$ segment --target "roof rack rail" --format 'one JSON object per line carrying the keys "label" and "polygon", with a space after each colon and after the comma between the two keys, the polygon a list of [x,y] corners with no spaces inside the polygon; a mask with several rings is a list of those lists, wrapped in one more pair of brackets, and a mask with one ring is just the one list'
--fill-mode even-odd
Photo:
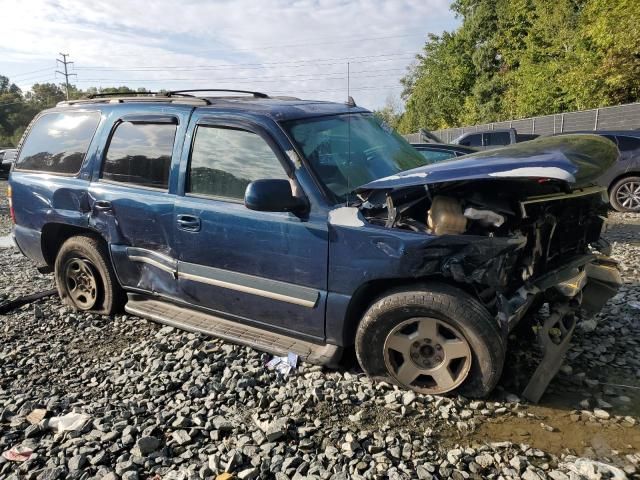
{"label": "roof rack rail", "polygon": [[232,89],[207,88],[205,89],[193,89],[183,90],[169,91],[167,95],[182,95],[191,93],[196,92],[222,92],[239,93],[250,94],[257,98],[270,98],[267,94],[261,92],[253,91],[242,90]]}
{"label": "roof rack rail", "polygon": [[[156,94],[153,92],[146,92],[146,96],[144,92],[131,92],[131,94],[120,94],[113,92],[98,94],[91,94],[84,98],[58,102],[57,106],[69,106],[83,104],[108,103],[145,102],[151,103],[156,102],[182,103],[192,105],[211,105],[211,102],[206,98],[185,94],[168,95],[163,92]],[[133,94],[138,96],[131,96]]]}
{"label": "roof rack rail", "polygon": [[163,93],[155,92],[147,91],[149,92],[109,92],[91,93],[86,95],[86,98],[90,99],[114,96],[136,96],[140,95],[155,96],[167,96]]}
{"label": "roof rack rail", "polygon": [[193,104],[196,103],[202,103],[206,105],[211,105],[211,101],[207,97],[193,95],[190,93],[201,92],[224,92],[250,94],[255,98],[271,98],[266,94],[261,92],[232,89],[214,89],[195,89],[157,92],[112,92],[92,93],[81,99],[62,101],[57,104],[57,106],[68,106],[87,103],[112,103],[135,102],[160,102],[183,103]]}

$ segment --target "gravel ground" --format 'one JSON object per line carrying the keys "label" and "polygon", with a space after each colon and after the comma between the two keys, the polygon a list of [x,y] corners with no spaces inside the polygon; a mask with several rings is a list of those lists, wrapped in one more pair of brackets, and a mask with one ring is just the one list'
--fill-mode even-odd
{"label": "gravel ground", "polygon": [[[57,479],[212,479],[226,471],[241,479],[454,478],[590,479],[639,477],[640,457],[640,216],[611,214],[613,228],[607,235],[615,242],[614,254],[622,263],[626,284],[595,321],[582,326],[575,336],[568,358],[540,405],[528,405],[517,397],[521,373],[531,368],[532,352],[514,347],[503,380],[491,399],[484,401],[416,395],[384,384],[373,384],[357,369],[333,371],[303,363],[286,378],[264,368],[268,355],[203,336],[182,332],[127,315],[111,318],[71,312],[55,298],[44,299],[0,318],[0,453],[18,445],[34,450],[27,462],[8,461],[0,456],[0,478]],[[38,274],[32,263],[12,248],[0,250],[0,299],[53,287],[52,276]],[[88,415],[77,428],[61,432],[58,417],[71,413]],[[10,232],[4,185],[1,181],[0,236]]]}

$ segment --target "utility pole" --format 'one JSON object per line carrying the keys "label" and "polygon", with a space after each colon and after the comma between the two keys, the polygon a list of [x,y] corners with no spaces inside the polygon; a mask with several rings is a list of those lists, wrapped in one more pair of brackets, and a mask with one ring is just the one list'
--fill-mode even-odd
{"label": "utility pole", "polygon": [[75,62],[66,61],[69,54],[59,53],[60,56],[62,56],[62,60],[56,58],[56,61],[62,64],[64,68],[64,73],[56,69],[56,73],[59,73],[65,77],[66,89],[66,99],[69,100],[69,91],[70,87],[69,82],[69,76],[77,74],[73,73],[68,73],[68,69],[67,66],[72,64]]}

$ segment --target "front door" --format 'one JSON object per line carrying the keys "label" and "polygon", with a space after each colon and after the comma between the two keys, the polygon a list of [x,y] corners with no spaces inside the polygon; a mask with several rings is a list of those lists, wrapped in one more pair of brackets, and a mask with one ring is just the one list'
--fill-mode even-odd
{"label": "front door", "polygon": [[324,314],[327,285],[328,234],[326,220],[313,212],[302,218],[287,212],[260,212],[247,209],[243,202],[245,189],[249,182],[258,179],[289,178],[293,188],[299,191],[293,167],[266,128],[245,120],[226,121],[207,116],[190,127],[191,149],[188,160],[183,159],[184,194],[177,197],[175,209],[176,232],[175,243],[178,254],[178,282],[182,299],[241,322],[255,323],[283,333],[296,333],[320,340],[324,338]]}

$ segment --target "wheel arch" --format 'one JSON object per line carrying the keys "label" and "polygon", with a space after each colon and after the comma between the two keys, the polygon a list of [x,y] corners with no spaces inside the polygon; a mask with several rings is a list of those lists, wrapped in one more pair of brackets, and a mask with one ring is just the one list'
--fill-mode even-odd
{"label": "wheel arch", "polygon": [[106,240],[97,232],[93,229],[60,223],[54,222],[43,225],[41,232],[41,250],[46,263],[49,270],[53,269],[58,252],[65,241],[74,236],[81,235],[89,235],[107,244]]}
{"label": "wheel arch", "polygon": [[393,292],[403,289],[412,289],[419,288],[425,284],[437,282],[461,289],[479,300],[477,293],[470,284],[459,283],[452,280],[441,275],[429,275],[431,276],[384,279],[378,279],[367,282],[361,285],[352,296],[346,310],[344,326],[345,331],[343,337],[345,342],[345,346],[351,346],[355,344],[355,339],[357,330],[367,309],[380,298]]}

